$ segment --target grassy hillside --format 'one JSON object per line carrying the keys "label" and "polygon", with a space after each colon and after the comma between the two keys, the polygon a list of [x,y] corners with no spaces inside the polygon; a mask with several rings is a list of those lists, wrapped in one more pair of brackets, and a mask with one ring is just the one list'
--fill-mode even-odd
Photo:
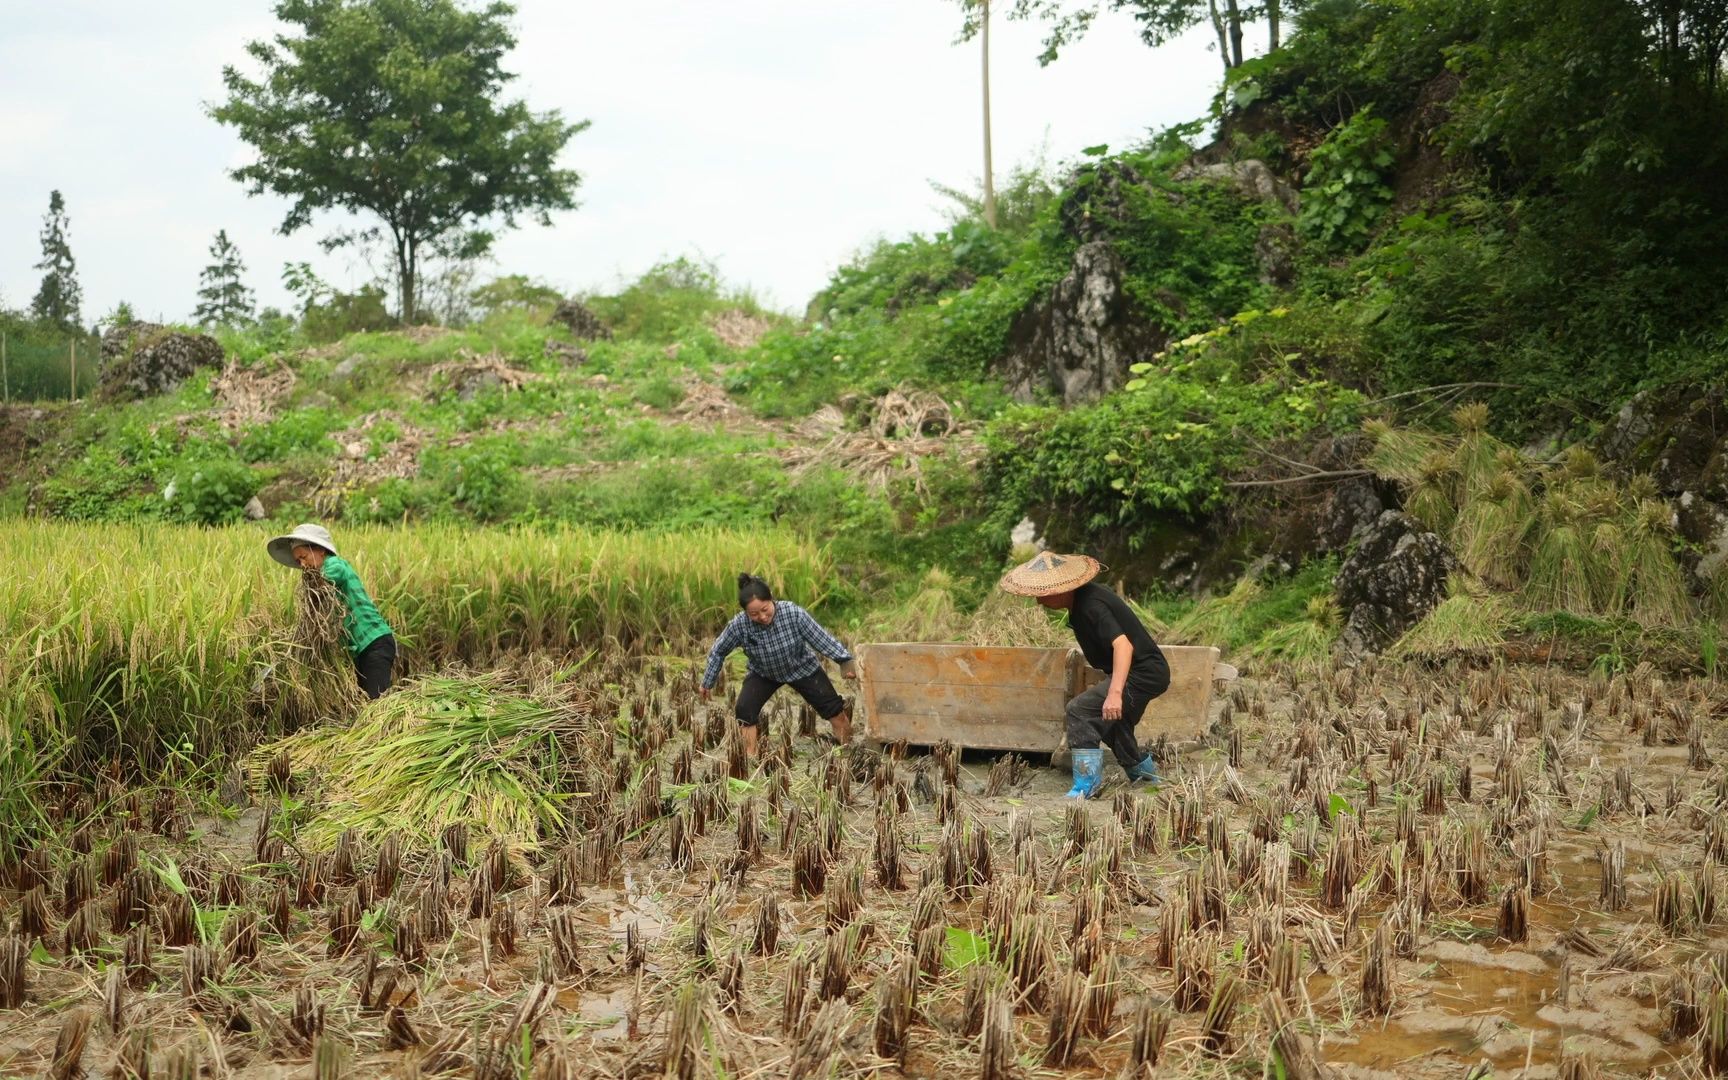
{"label": "grassy hillside", "polygon": [[[1728,370],[1727,194],[1711,164],[1728,152],[1722,83],[1610,0],[1510,5],[1342,0],[1306,6],[1284,48],[1235,69],[1216,103],[1214,141],[1200,147],[1200,122],[1125,148],[1094,148],[1053,174],[1023,170],[1003,194],[1003,226],[993,231],[963,211],[945,231],[877,244],[843,266],[798,319],[766,311],[688,260],[659,267],[617,294],[585,298],[611,338],[580,341],[552,319],[556,294],[511,277],[476,292],[474,320],[462,327],[343,333],[381,313],[330,301],[298,319],[226,334],[229,370],[201,375],[164,400],[57,410],[43,424],[53,431],[0,493],[0,506],[76,521],[238,522],[255,494],[272,521],[469,523],[665,532],[720,525],[781,530],[823,542],[840,572],[836,609],[855,621],[914,600],[932,569],[961,612],[977,604],[1006,557],[1011,527],[1030,514],[1054,543],[1103,550],[1151,597],[1176,543],[1207,549],[1211,583],[1286,545],[1280,533],[1326,486],[1253,487],[1297,469],[1371,469],[1414,499],[1422,472],[1375,467],[1363,423],[1457,435],[1449,411],[1471,399],[1491,405],[1487,433],[1529,453],[1512,471],[1543,492],[1540,471],[1643,387],[1720,387]],[[1018,319],[1068,273],[1078,247],[1103,242],[1120,262],[1129,309],[1154,341],[1126,388],[1084,407],[1010,400],[1000,370]],[[1261,199],[1202,174],[1260,161],[1297,200]],[[1556,599],[1540,606],[1591,619],[1621,617]],[[1508,539],[1501,563],[1528,563],[1528,535]]]}

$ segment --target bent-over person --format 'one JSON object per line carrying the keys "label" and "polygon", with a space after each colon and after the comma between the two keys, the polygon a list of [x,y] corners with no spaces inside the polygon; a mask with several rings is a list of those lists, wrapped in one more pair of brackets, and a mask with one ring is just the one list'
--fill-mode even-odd
{"label": "bent-over person", "polygon": [[1131,607],[1115,592],[1093,581],[1103,567],[1091,556],[1045,553],[1004,574],[999,586],[1009,593],[1034,597],[1042,607],[1067,611],[1069,625],[1087,662],[1110,677],[1071,699],[1066,708],[1067,744],[1071,753],[1073,782],[1068,798],[1091,798],[1102,784],[1103,748],[1108,747],[1131,781],[1159,782],[1155,760],[1139,748],[1134,731],[1148,704],[1168,689],[1170,678],[1166,658]]}
{"label": "bent-over person", "polygon": [[283,565],[320,574],[334,586],[344,605],[342,625],[344,642],[354,660],[360,688],[373,700],[379,697],[392,686],[394,665],[397,655],[396,638],[350,563],[338,556],[330,531],[316,524],[304,523],[288,534],[270,539],[267,549],[272,557]]}
{"label": "bent-over person", "polygon": [[747,574],[738,575],[740,612],[727,623],[710,651],[701,682],[701,697],[708,700],[726,659],[735,649],[744,649],[749,668],[736,700],[735,714],[748,753],[757,754],[759,716],[768,699],[783,686],[791,686],[832,728],[835,741],[844,746],[851,739],[850,718],[844,701],[821,666],[821,656],[836,662],[847,680],[857,679],[854,656],[802,607],[788,600],[776,600],[764,579]]}

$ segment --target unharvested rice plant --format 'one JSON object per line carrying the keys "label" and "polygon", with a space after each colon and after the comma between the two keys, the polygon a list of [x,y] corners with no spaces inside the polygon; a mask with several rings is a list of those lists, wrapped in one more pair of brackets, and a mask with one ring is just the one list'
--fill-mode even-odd
{"label": "unharvested rice plant", "polygon": [[[953,745],[836,749],[816,737],[815,717],[787,696],[769,707],[759,760],[747,759],[724,697],[702,703],[688,662],[624,647],[631,618],[717,620],[722,603],[691,592],[682,606],[621,592],[590,615],[597,648],[476,675],[434,665],[345,720],[251,741],[229,799],[195,798],[180,780],[104,771],[82,784],[43,774],[39,820],[15,829],[0,883],[0,1071],[37,1076],[629,1076],[1210,1076],[1717,1075],[1728,1063],[1728,970],[1717,891],[1728,784],[1709,725],[1725,703],[1715,682],[1665,679],[1647,666],[1610,678],[1492,665],[1266,668],[1216,703],[1204,738],[1165,750],[1166,784],[1063,806],[1062,779],[1036,762],[965,755]],[[527,622],[527,588],[466,560],[372,546],[367,553],[398,610],[411,610],[404,582],[466,570],[513,607],[419,596],[414,643],[441,661],[488,656],[511,636],[577,633]],[[287,638],[290,590],[218,565],[267,615]],[[194,552],[157,552],[161,585],[137,603],[171,604],[186,576]],[[253,615],[233,596],[214,610],[226,635]],[[141,629],[148,613],[116,612],[89,625]],[[492,567],[527,539],[490,537]],[[130,639],[113,628],[86,639],[116,651]],[[598,541],[566,573],[613,555]],[[90,610],[102,613],[103,583],[85,580]],[[227,651],[225,662],[249,674],[255,653]],[[23,731],[47,736],[23,695]],[[231,674],[216,687],[243,696],[249,676]]]}

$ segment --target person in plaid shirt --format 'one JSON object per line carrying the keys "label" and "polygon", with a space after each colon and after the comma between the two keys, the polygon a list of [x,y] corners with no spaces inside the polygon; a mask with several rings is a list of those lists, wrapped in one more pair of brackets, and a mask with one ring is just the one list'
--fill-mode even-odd
{"label": "person in plaid shirt", "polygon": [[354,659],[360,686],[369,698],[377,699],[391,686],[397,651],[393,632],[370,597],[352,566],[337,555],[331,534],[321,526],[308,523],[299,526],[291,533],[271,539],[267,549],[275,560],[287,566],[320,573],[335,586],[344,603],[343,633],[345,643]]}
{"label": "person in plaid shirt", "polygon": [[804,609],[791,601],[775,600],[765,580],[748,574],[738,575],[740,613],[728,623],[710,651],[700,686],[703,699],[708,700],[726,659],[735,649],[744,649],[749,669],[736,701],[735,712],[747,751],[753,756],[757,753],[757,723],[763,706],[781,686],[790,685],[824,718],[831,723],[835,740],[844,746],[850,739],[850,720],[845,704],[822,667],[818,653],[836,662],[848,681],[858,678],[854,656]]}

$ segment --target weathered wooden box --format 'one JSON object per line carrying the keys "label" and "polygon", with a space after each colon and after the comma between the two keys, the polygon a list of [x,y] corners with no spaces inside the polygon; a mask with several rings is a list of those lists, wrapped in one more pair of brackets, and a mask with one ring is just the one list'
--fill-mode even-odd
{"label": "weathered wooden box", "polygon": [[[944,739],[971,748],[1053,752],[1062,745],[1065,731],[1064,712],[1068,699],[1106,676],[1086,664],[1078,649],[893,643],[864,645],[859,650],[860,708],[865,736],[882,743],[903,739],[914,745],[932,745]],[[1161,646],[1171,669],[1170,690],[1149,705],[1136,731],[1142,741],[1195,738],[1206,730],[1215,681],[1234,679],[1236,670],[1219,662],[1219,650],[1212,647]]]}

